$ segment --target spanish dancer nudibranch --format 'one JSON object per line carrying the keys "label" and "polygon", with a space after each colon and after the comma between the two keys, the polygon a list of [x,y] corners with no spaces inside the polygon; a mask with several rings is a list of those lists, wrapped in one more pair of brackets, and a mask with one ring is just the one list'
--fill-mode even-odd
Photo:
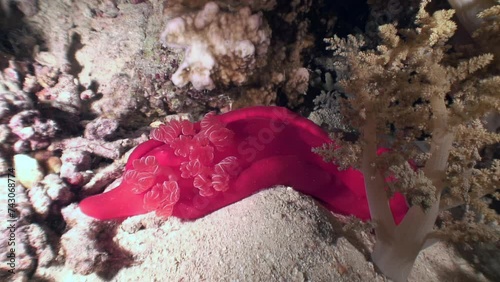
{"label": "spanish dancer nudibranch", "polygon": [[[111,191],[84,199],[80,204],[81,210],[87,215],[102,220],[127,217],[147,213],[154,210],[159,217],[175,216],[182,219],[197,219],[221,208],[241,200],[263,189],[279,185],[291,186],[296,190],[313,197],[333,212],[345,215],[353,215],[363,220],[371,219],[365,192],[363,175],[355,169],[339,171],[335,164],[326,162],[310,150],[323,144],[333,142],[323,130],[312,122],[284,108],[259,106],[236,110],[220,115],[209,113],[200,122],[194,123],[187,121],[173,121],[152,130],[150,140],[138,146],[129,157],[121,184]],[[400,222],[408,209],[407,205],[402,195],[397,194],[389,201],[396,222]]]}

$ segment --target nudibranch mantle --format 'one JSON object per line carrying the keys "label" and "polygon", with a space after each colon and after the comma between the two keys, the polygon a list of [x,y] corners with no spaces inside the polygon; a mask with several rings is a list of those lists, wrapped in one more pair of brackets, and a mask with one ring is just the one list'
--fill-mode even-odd
{"label": "nudibranch mantle", "polygon": [[[174,216],[184,219],[197,219],[223,207],[243,199],[263,189],[279,185],[291,186],[296,190],[313,197],[333,212],[348,215],[353,215],[363,220],[368,220],[370,215],[365,192],[363,175],[355,169],[339,170],[335,164],[326,162],[310,149],[332,142],[327,133],[312,122],[284,108],[259,106],[236,110],[220,115],[209,113],[199,122],[181,121],[173,120],[151,131],[151,139],[138,146],[129,157],[121,184],[111,191],[84,199],[80,204],[81,210],[87,215],[102,220],[126,217],[155,211],[157,215],[165,217]],[[389,201],[396,222],[400,222],[408,208],[402,195],[397,194]]]}

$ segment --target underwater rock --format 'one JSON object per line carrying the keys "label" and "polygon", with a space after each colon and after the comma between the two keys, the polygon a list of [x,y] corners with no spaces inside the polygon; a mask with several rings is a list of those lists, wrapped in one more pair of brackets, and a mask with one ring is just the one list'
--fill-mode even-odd
{"label": "underwater rock", "polygon": [[34,15],[39,12],[38,5],[38,0],[23,0],[21,1],[13,1],[17,7],[26,17],[30,17]]}
{"label": "underwater rock", "polygon": [[29,197],[35,211],[40,214],[44,218],[46,218],[54,207],[53,208],[53,204],[56,204],[60,206],[66,205],[71,202],[74,196],[67,184],[56,174],[49,174],[43,178],[40,182],[36,183],[28,192]]}
{"label": "underwater rock", "polygon": [[8,91],[4,90],[4,91],[0,90],[0,119],[4,119],[8,118],[17,113],[22,112],[20,111],[25,110],[32,109],[33,105],[32,101],[24,91]]}
{"label": "underwater rock", "polygon": [[46,219],[50,211],[50,206],[52,202],[50,198],[46,195],[44,187],[41,185],[37,184],[32,187],[28,190],[28,195],[33,208],[37,214],[39,214],[42,218]]}
{"label": "underwater rock", "polygon": [[56,258],[56,254],[52,248],[49,242],[49,236],[55,237],[53,236],[56,235],[37,224],[36,223],[25,226],[28,235],[30,247],[34,249],[37,259],[38,266],[44,267],[49,265]]}
{"label": "underwater rock", "polygon": [[46,188],[46,193],[52,201],[56,201],[63,205],[67,204],[73,199],[73,194],[68,186],[64,182],[59,175],[55,174],[48,174],[40,183]]}
{"label": "underwater rock", "polygon": [[62,210],[63,217],[70,229],[61,236],[61,254],[65,259],[65,266],[70,269],[79,274],[87,275],[105,268],[104,262],[109,259],[109,254],[103,250],[102,243],[99,238],[99,234],[110,230],[110,226],[114,226],[114,223],[99,223],[95,220],[85,215],[79,210],[74,203]]}
{"label": "underwater rock", "polygon": [[23,154],[18,154],[13,157],[14,166],[18,180],[22,185],[28,189],[44,178],[44,174],[40,165],[37,160],[27,155]]}
{"label": "underwater rock", "polygon": [[87,124],[85,128],[84,137],[92,140],[103,139],[108,138],[114,134],[118,128],[119,125],[117,120],[100,117]]}
{"label": "underwater rock", "polygon": [[74,76],[66,74],[62,73],[58,78],[58,82],[54,86],[45,88],[35,94],[38,96],[39,101],[44,102],[49,104],[53,107],[61,110],[67,113],[75,115],[79,114],[81,111],[81,107],[80,92],[78,88],[78,84],[74,80]]}
{"label": "underwater rock", "polygon": [[90,177],[94,173],[90,170],[91,158],[90,153],[80,150],[72,149],[68,149],[63,151],[61,158],[62,165],[60,171],[60,176],[71,184],[78,186],[82,185],[88,181]]}
{"label": "underwater rock", "polygon": [[9,127],[15,135],[19,138],[18,142],[19,144],[16,152],[22,152],[25,150],[37,150],[45,148],[50,145],[50,139],[54,137],[59,129],[59,127],[55,121],[42,118],[37,110],[25,110],[13,115],[9,122]]}

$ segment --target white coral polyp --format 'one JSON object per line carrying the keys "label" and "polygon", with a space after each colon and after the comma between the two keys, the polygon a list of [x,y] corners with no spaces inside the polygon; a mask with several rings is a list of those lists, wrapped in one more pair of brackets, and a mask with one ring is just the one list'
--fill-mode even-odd
{"label": "white coral polyp", "polygon": [[188,82],[192,83],[194,88],[198,90],[205,89],[211,90],[216,87],[211,77],[211,72],[215,65],[215,61],[207,47],[200,44],[195,44],[186,51],[185,59],[173,75],[171,79],[175,85],[181,87],[185,86]]}
{"label": "white coral polyp", "polygon": [[234,12],[221,11],[218,5],[213,2],[208,2],[201,11],[181,16],[168,21],[161,39],[164,45],[171,47],[181,47],[186,49],[184,60],[172,77],[172,82],[177,86],[182,87],[191,82],[194,88],[198,90],[209,89],[214,89],[216,85],[227,85],[232,84],[241,85],[247,82],[257,69],[266,65],[267,61],[267,51],[270,43],[271,31],[260,13],[252,14],[250,8],[242,8]]}
{"label": "white coral polyp", "polygon": [[254,56],[255,52],[255,48],[253,44],[248,40],[242,40],[244,41],[240,41],[235,44],[235,54],[239,57],[245,59],[243,58],[247,58],[251,56]]}
{"label": "white coral polyp", "polygon": [[205,27],[216,19],[217,14],[219,13],[219,9],[218,5],[213,2],[208,2],[205,6],[203,10],[196,15],[194,23],[196,28],[201,29]]}

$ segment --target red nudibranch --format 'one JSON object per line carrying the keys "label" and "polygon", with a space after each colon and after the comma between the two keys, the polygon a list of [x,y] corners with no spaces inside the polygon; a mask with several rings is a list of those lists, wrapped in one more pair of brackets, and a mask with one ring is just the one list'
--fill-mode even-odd
{"label": "red nudibranch", "polygon": [[[138,146],[129,157],[121,184],[111,191],[84,199],[80,204],[81,210],[87,215],[102,220],[125,217],[146,213],[155,210],[157,215],[167,217],[172,215],[184,219],[196,219],[243,199],[263,189],[277,185],[286,185],[313,197],[333,212],[348,215],[353,215],[363,220],[368,220],[370,215],[365,192],[363,175],[359,171],[352,169],[339,171],[334,163],[327,163],[310,149],[332,142],[327,133],[312,122],[284,108],[259,106],[236,110],[220,115],[209,113],[200,122],[194,123],[187,121],[173,121],[152,130],[150,140]],[[408,209],[407,205],[402,195],[397,194],[389,201],[396,222],[400,222]]]}

